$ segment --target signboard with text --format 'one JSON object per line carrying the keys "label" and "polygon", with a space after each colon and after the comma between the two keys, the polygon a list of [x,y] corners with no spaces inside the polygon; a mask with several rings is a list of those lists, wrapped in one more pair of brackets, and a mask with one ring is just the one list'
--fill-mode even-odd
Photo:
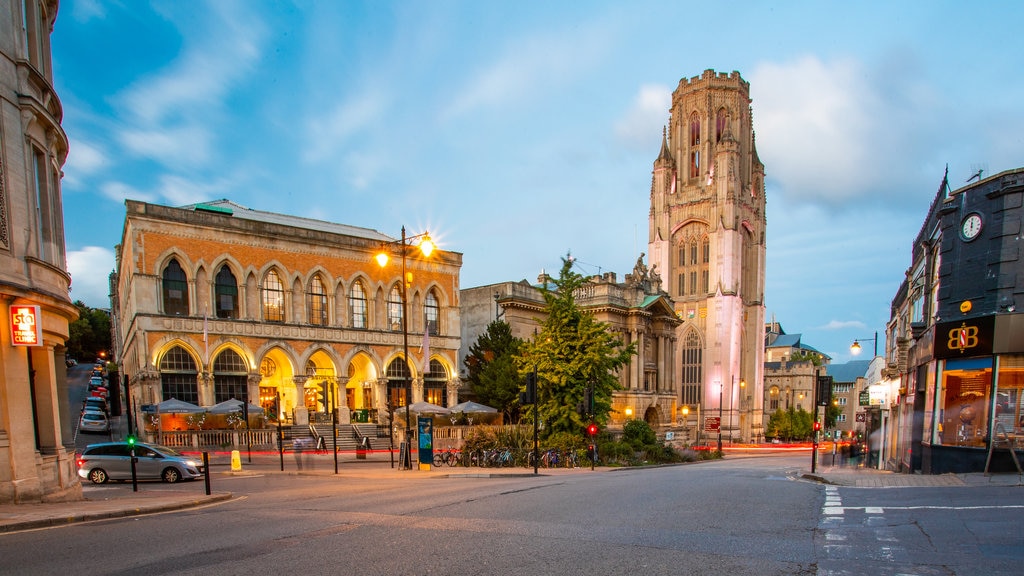
{"label": "signboard with text", "polygon": [[11,324],[11,337],[13,346],[43,346],[41,319],[41,308],[37,305],[11,305],[9,309]]}
{"label": "signboard with text", "polygon": [[704,432],[718,432],[720,429],[720,417],[714,416],[716,417],[705,417],[704,424]]}

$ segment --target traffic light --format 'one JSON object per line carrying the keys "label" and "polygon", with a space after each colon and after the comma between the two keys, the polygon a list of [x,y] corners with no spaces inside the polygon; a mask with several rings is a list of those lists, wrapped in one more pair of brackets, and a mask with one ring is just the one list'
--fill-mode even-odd
{"label": "traffic light", "polygon": [[531,372],[526,374],[526,381],[525,392],[520,393],[520,404],[524,405],[536,403],[536,381],[537,379],[536,372]]}
{"label": "traffic light", "polygon": [[587,448],[587,457],[591,462],[595,461],[596,457],[596,452],[594,444],[589,444]]}
{"label": "traffic light", "polygon": [[591,385],[586,388],[585,392],[584,401],[584,405],[586,413],[590,414],[594,414],[594,389],[592,385]]}
{"label": "traffic light", "polygon": [[818,432],[820,431],[822,427],[820,422],[816,421],[813,424],[813,428],[814,432]]}
{"label": "traffic light", "polygon": [[126,437],[126,441],[130,449],[134,449],[136,442],[136,438],[134,435],[130,435]]}
{"label": "traffic light", "polygon": [[598,432],[598,426],[594,423],[592,423],[588,425],[587,430],[587,434],[592,437],[596,436]]}
{"label": "traffic light", "polygon": [[816,394],[817,406],[821,406],[826,407],[830,405],[832,400],[832,396],[833,376],[818,376]]}

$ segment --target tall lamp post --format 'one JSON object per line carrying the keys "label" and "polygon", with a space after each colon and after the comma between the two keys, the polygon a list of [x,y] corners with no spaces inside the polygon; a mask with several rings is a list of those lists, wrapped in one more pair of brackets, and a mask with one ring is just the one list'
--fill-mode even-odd
{"label": "tall lamp post", "polygon": [[865,338],[855,339],[853,343],[850,347],[851,353],[855,355],[859,354],[862,348],[860,342],[865,342],[869,340],[873,341],[874,345],[874,356],[877,356],[878,332],[876,331],[873,338]]}
{"label": "tall lamp post", "polygon": [[411,400],[411,367],[409,362],[408,343],[408,309],[407,286],[409,279],[407,271],[407,256],[411,241],[419,239],[418,247],[425,257],[429,257],[435,246],[427,232],[407,237],[404,224],[401,229],[401,240],[384,243],[381,250],[374,258],[382,268],[389,262],[388,248],[396,245],[400,247],[401,257],[401,287],[400,291],[402,311],[401,323],[403,336],[403,353],[405,387],[406,425],[405,434],[408,468],[412,469],[411,454],[410,406]]}
{"label": "tall lamp post", "polygon": [[723,394],[724,386],[720,381],[719,386],[720,390],[719,405],[719,410],[718,408],[719,415],[717,443],[717,450],[721,455],[722,451],[722,414]]}

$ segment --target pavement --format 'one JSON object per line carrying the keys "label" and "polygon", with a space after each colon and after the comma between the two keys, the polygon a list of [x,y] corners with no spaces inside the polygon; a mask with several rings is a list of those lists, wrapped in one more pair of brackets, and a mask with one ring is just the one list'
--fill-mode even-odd
{"label": "pavement", "polygon": [[[233,499],[232,492],[211,489],[207,495],[204,480],[154,488],[154,483],[140,481],[138,491],[133,491],[130,483],[119,483],[99,488],[85,487],[83,500],[14,504],[0,504],[0,534],[59,526],[74,523],[156,513],[204,506]],[[1024,476],[1016,473],[984,474],[980,473],[935,475],[903,474],[861,467],[819,466],[813,471],[805,470],[798,475],[803,479],[831,485],[871,488],[912,487],[957,487],[1002,486],[1024,487]],[[447,478],[533,476],[532,469],[433,468],[429,470],[402,470],[387,451],[376,451],[361,459],[350,453],[339,457],[339,474],[346,477],[390,479],[413,475],[419,478]],[[255,455],[251,464],[245,454],[241,455],[240,470],[232,468],[230,453],[218,453],[210,456],[210,487],[218,487],[218,480],[228,475],[254,475],[277,474],[334,476],[334,461],[329,455],[307,455],[300,471],[292,454],[285,455],[283,473],[277,453]],[[547,476],[569,474],[592,473],[589,467],[572,469],[541,469],[538,474]],[[622,470],[618,468],[597,467],[598,472]]]}

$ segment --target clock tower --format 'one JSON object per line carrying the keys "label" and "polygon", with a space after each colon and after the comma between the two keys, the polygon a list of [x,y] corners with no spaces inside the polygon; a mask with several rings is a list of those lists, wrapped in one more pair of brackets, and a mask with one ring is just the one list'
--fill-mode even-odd
{"label": "clock tower", "polygon": [[679,375],[680,403],[675,422],[690,431],[705,424],[694,419],[720,416],[722,438],[746,442],[763,439],[763,398],[765,247],[764,167],[756,155],[749,85],[738,72],[722,73],[706,70],[701,76],[681,80],[672,97],[668,127],[664,131],[660,152],[654,163],[650,199],[648,255],[651,269],[659,271],[681,323],[676,332],[675,373]]}

